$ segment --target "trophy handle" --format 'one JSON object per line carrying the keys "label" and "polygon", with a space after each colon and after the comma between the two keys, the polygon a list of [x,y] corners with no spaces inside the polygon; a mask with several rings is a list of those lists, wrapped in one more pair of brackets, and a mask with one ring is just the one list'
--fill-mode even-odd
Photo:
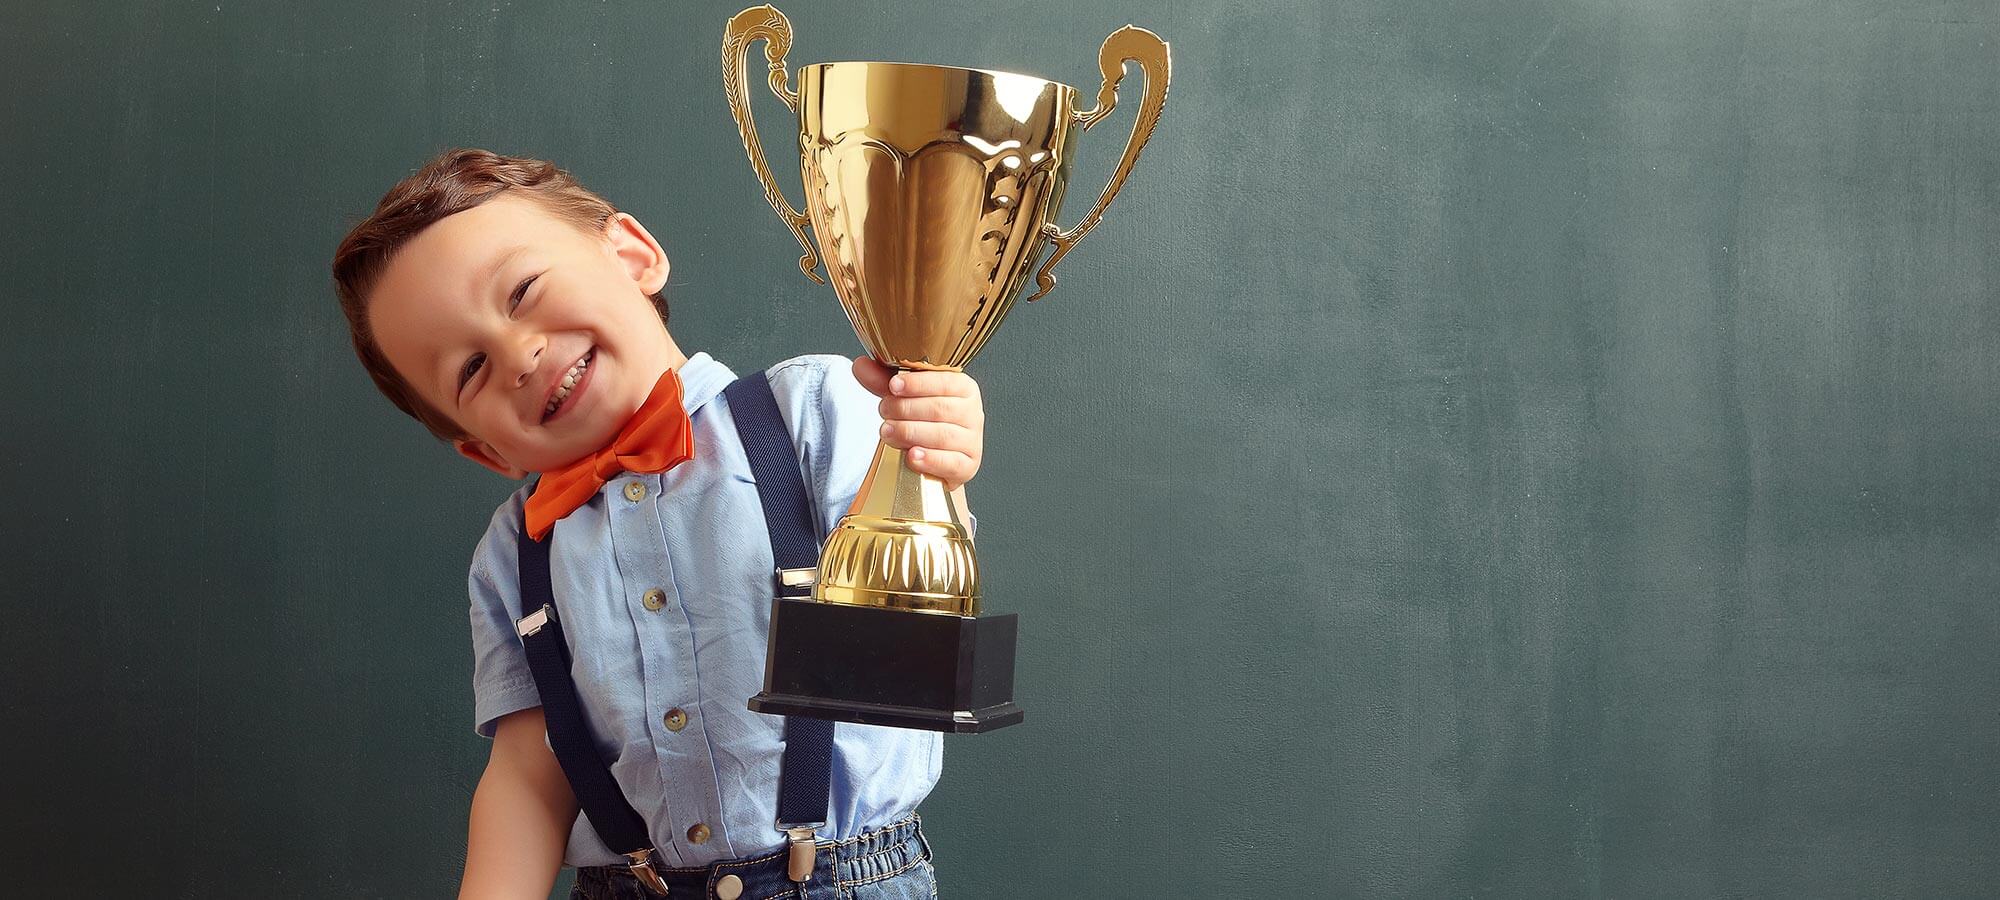
{"label": "trophy handle", "polygon": [[1071,112],[1072,123],[1086,131],[1116,108],[1116,91],[1123,78],[1125,61],[1139,62],[1144,78],[1144,91],[1136,121],[1121,161],[1095,205],[1074,228],[1066,231],[1053,223],[1044,223],[1043,234],[1053,241],[1056,249],[1036,274],[1039,290],[1028,298],[1029,303],[1047,294],[1057,283],[1050,270],[1100,221],[1103,212],[1119,191],[1161,115],[1170,79],[1170,46],[1150,30],[1128,25],[1108,36],[1100,49],[1100,68],[1104,80],[1095,106],[1088,110]]}
{"label": "trophy handle", "polygon": [[817,273],[818,255],[805,233],[808,217],[797,212],[783,196],[766,162],[753,118],[749,93],[743,70],[750,42],[760,39],[765,40],[765,54],[769,69],[768,83],[772,91],[795,113],[799,112],[800,97],[790,89],[784,58],[792,41],[790,22],[782,13],[767,4],[742,10],[728,22],[722,46],[722,71],[726,95],[744,146],[754,170],[764,188],[765,198],[790,228],[805,251],[799,262],[802,273],[817,283],[826,284],[825,279]]}

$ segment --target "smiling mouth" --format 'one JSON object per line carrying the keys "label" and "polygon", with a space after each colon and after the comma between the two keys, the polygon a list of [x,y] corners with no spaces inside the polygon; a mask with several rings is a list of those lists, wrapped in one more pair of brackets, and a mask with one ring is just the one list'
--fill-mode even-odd
{"label": "smiling mouth", "polygon": [[595,357],[595,347],[574,363],[553,392],[548,403],[544,409],[541,421],[546,422],[552,419],[565,408],[566,401],[573,395],[589,373],[589,365]]}

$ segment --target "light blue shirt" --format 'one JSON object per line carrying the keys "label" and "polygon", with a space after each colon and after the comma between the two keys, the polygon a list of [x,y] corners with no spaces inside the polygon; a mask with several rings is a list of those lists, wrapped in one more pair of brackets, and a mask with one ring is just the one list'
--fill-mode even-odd
{"label": "light blue shirt", "polygon": [[[747,710],[746,701],[762,689],[775,566],[756,488],[723,391],[737,376],[701,352],[679,369],[694,435],[694,458],[662,474],[621,474],[553,528],[551,573],[579,696],[599,748],[629,803],[645,818],[663,864],[681,868],[767,852],[785,843],[774,826],[784,719]],[[862,482],[880,434],[879,400],[859,385],[844,357],[816,354],[784,361],[767,370],[779,407],[795,444],[821,538],[847,509]],[[498,717],[541,704],[513,623],[522,615],[516,549],[527,485],[497,510],[473,557],[469,578],[477,732],[492,738]],[[836,727],[828,821],[820,836],[844,839],[903,818],[930,792],[940,774],[942,735],[933,732],[841,723]],[[565,863],[580,866],[622,863],[580,814],[571,831]],[[709,832],[700,844],[689,835],[698,823]],[[676,709],[686,718],[679,731],[668,726]]]}

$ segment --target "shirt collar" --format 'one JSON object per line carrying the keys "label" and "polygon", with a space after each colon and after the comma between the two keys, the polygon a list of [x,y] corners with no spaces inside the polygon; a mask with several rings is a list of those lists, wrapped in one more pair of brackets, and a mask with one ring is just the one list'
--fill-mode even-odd
{"label": "shirt collar", "polygon": [[682,385],[682,397],[684,408],[690,418],[703,406],[737,379],[735,374],[726,366],[710,357],[706,352],[698,352],[686,360],[677,372]]}

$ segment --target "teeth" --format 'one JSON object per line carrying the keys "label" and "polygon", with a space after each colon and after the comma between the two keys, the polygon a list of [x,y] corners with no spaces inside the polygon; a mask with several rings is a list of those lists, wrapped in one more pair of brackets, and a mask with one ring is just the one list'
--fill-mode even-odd
{"label": "teeth", "polygon": [[556,409],[567,397],[586,369],[594,352],[594,350],[576,363],[566,374],[544,411],[545,417]]}

